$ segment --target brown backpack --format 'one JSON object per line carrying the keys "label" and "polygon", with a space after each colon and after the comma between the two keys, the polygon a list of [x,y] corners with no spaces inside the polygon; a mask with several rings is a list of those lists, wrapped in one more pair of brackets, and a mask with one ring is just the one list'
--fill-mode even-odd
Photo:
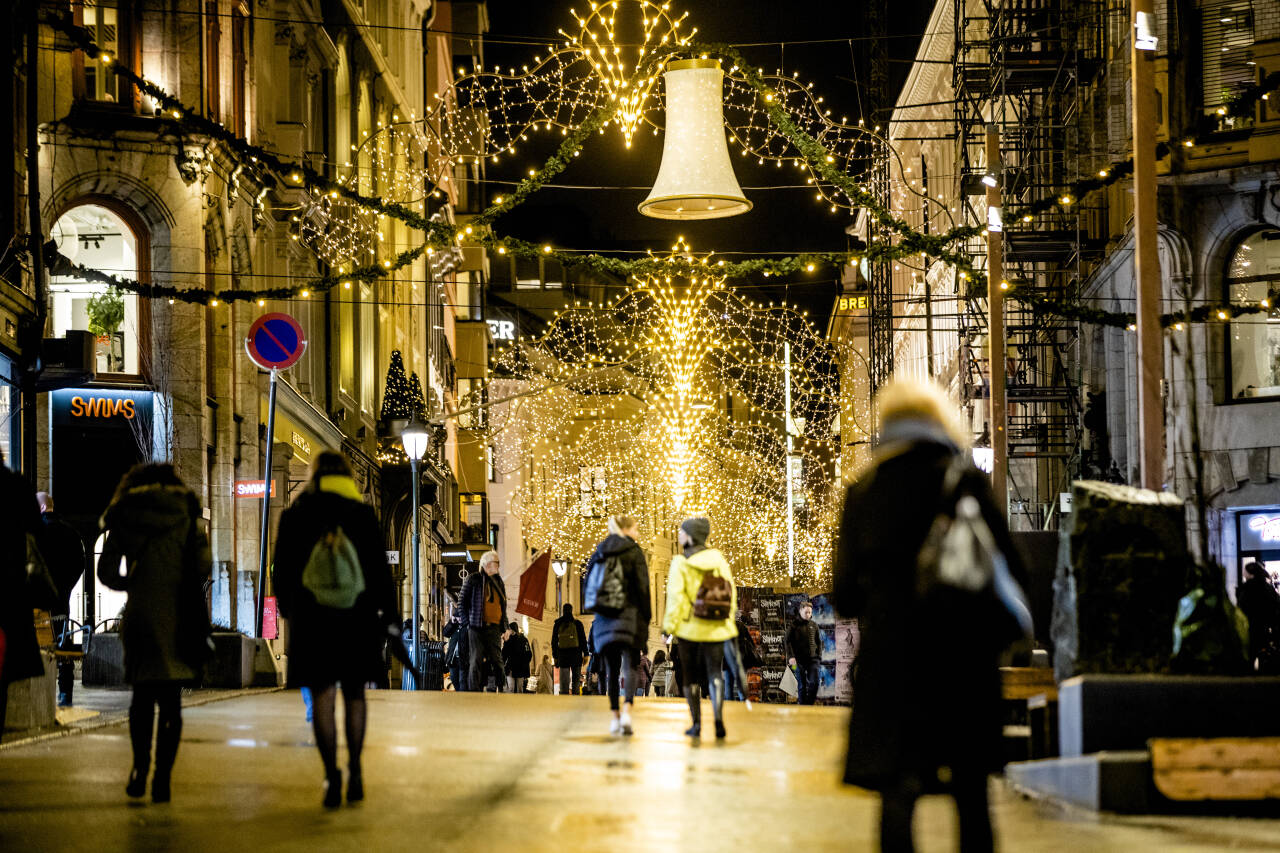
{"label": "brown backpack", "polygon": [[695,618],[720,621],[730,618],[733,590],[732,585],[724,578],[718,575],[714,569],[704,574],[693,603],[692,614]]}

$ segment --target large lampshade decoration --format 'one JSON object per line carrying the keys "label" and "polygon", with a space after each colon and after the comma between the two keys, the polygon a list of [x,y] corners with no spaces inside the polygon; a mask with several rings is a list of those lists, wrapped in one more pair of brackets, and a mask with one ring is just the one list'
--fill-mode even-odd
{"label": "large lampshade decoration", "polygon": [[723,72],[718,61],[710,58],[671,61],[664,74],[666,90],[666,126],[662,161],[651,194],[637,207],[642,214],[656,218],[680,220],[723,218],[747,212],[753,207],[737,183],[728,152],[723,115]]}

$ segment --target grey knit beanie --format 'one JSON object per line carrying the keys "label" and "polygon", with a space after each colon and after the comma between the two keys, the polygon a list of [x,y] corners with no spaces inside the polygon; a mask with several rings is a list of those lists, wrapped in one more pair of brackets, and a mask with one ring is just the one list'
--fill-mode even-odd
{"label": "grey knit beanie", "polygon": [[709,535],[710,529],[710,520],[704,517],[695,517],[684,520],[681,524],[680,527],[690,538],[695,546],[704,546]]}

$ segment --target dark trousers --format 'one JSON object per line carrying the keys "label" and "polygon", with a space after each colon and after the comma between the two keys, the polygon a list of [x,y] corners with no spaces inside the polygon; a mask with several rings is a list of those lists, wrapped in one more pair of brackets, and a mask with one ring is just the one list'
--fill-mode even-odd
{"label": "dark trousers", "polygon": [[[994,835],[989,808],[987,774],[981,770],[954,768],[950,790],[957,806],[961,853],[991,853],[994,849]],[[882,792],[882,808],[880,834],[881,850],[885,853],[911,853],[915,850],[912,833],[912,821],[915,805],[923,790],[920,780],[912,775],[899,778]]]}
{"label": "dark trousers", "polygon": [[818,694],[820,665],[817,661],[808,663],[797,662],[798,702],[802,705],[814,705]]}
{"label": "dark trousers", "polygon": [[562,662],[559,666],[560,695],[576,695],[580,693],[582,686],[581,660]]}
{"label": "dark trousers", "polygon": [[698,727],[701,723],[700,700],[701,687],[705,685],[712,703],[714,716],[717,721],[723,721],[722,711],[724,694],[723,670],[724,666],[724,642],[700,642],[678,639],[681,664],[683,668],[683,690],[689,706],[693,724]]}
{"label": "dark trousers", "polygon": [[505,685],[505,677],[501,653],[501,635],[503,630],[501,625],[487,625],[482,628],[469,628],[470,666],[468,689],[472,691],[483,691],[487,686],[489,676],[494,675],[499,692]]}
{"label": "dark trousers", "polygon": [[[59,658],[56,665],[57,673],[57,705],[62,706],[70,706],[73,701],[75,666],[74,660]],[[52,618],[51,626],[57,648],[70,650],[74,642],[74,637],[68,637],[63,643],[62,638],[63,632],[69,629],[69,620],[65,618]]]}
{"label": "dark trousers", "polygon": [[611,710],[619,710],[620,681],[622,680],[625,702],[632,705],[636,691],[637,674],[635,664],[638,657],[637,651],[624,643],[613,643],[606,647],[603,654],[606,666],[607,690]]}
{"label": "dark trousers", "polygon": [[166,778],[174,762],[180,741],[182,727],[181,706],[181,686],[176,682],[154,682],[134,685],[129,712],[129,727],[134,766],[144,777],[150,764],[155,707],[159,707],[159,719],[155,734],[155,757],[156,773]]}

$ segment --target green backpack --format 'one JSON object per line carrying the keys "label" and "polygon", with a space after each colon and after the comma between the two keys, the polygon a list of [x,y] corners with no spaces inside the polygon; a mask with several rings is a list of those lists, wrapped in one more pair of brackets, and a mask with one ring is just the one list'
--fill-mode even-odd
{"label": "green backpack", "polygon": [[350,609],[364,589],[365,583],[357,549],[339,526],[333,531],[323,534],[316,543],[303,570],[301,579],[303,587],[310,591],[320,605],[337,609]]}

